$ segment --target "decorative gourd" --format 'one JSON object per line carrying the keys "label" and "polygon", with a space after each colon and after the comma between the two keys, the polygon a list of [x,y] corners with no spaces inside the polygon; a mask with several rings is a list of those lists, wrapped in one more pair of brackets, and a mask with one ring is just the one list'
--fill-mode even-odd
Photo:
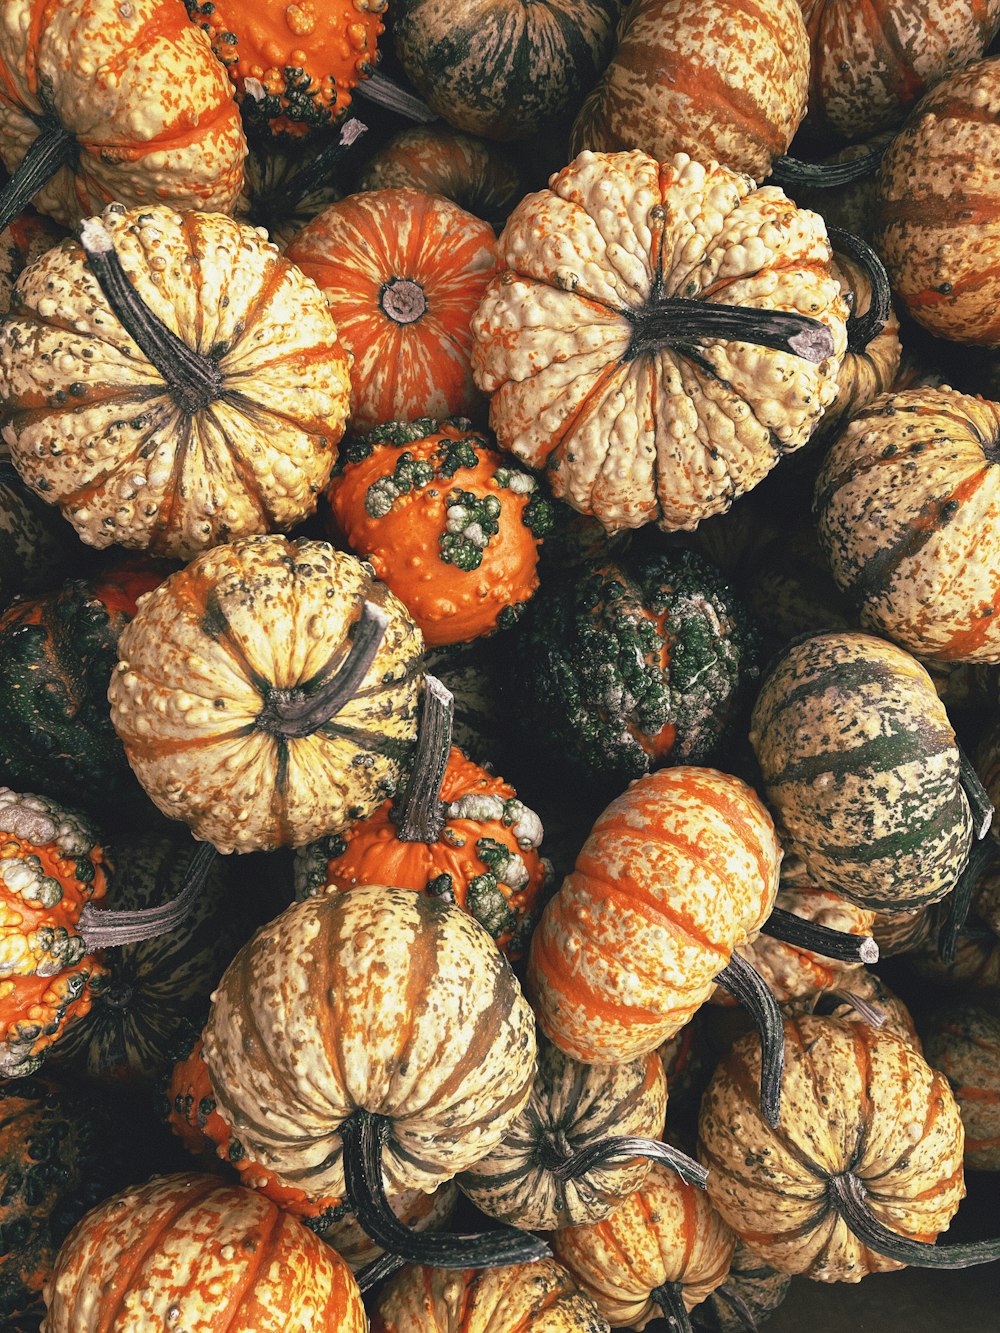
{"label": "decorative gourd", "polygon": [[25,268],[47,250],[61,241],[66,234],[32,209],[28,208],[12,221],[0,234],[0,316],[6,316],[10,309],[12,293],[17,279]]}
{"label": "decorative gourd", "polygon": [[964,1164],[971,1170],[1000,1171],[1000,1019],[980,1006],[968,1004],[933,1014],[924,1029],[925,1054],[929,1063],[947,1077],[957,1101],[965,1132]]}
{"label": "decorative gourd", "polygon": [[0,457],[0,610],[5,610],[16,595],[37,592],[50,588],[69,572],[78,572],[81,564],[79,546],[71,530],[51,507],[44,504],[24,484],[8,460]]}
{"label": "decorative gourd", "polygon": [[379,1292],[373,1315],[372,1333],[479,1333],[479,1329],[515,1330],[519,1333],[609,1333],[608,1326],[589,1299],[579,1291],[566,1270],[549,1259],[539,1262],[480,1271],[460,1271],[408,1266]]}
{"label": "decorative gourd", "polygon": [[930,939],[935,927],[935,914],[929,906],[910,913],[901,913],[890,910],[876,913],[871,932],[878,945],[881,957],[886,958],[905,953],[920,947]]}
{"label": "decorative gourd", "polygon": [[540,4],[524,5],[518,0],[493,0],[485,5],[475,0],[395,0],[393,11],[393,45],[410,80],[435,111],[459,129],[497,139],[519,139],[550,128],[554,119],[578,106],[584,90],[593,84],[611,54],[619,9],[615,0],[546,0]]}
{"label": "decorative gourd", "polygon": [[823,557],[814,527],[810,525],[776,536],[751,561],[745,579],[747,604],[760,628],[768,657],[784,649],[795,638],[820,632],[858,629],[857,616],[851,602],[838,588]]}
{"label": "decorative gourd", "polygon": [[85,904],[105,897],[108,869],[94,829],[84,818],[41,796],[16,794],[6,787],[0,787],[0,1052],[0,1076],[8,1078],[32,1074],[41,1066],[43,1054],[70,1023],[88,1014],[93,998],[107,985],[108,972],[88,948],[78,925]]}
{"label": "decorative gourd", "polygon": [[551,508],[533,476],[510,464],[466,418],[438,422],[428,419],[388,423],[349,443],[341,454],[327,493],[336,527],[357,554],[371,563],[376,573],[404,603],[429,645],[435,647],[469,640],[514,624],[537,586],[538,543],[552,525]]}
{"label": "decorative gourd", "polygon": [[496,239],[489,225],[445,199],[416,190],[398,189],[355,194],[325,209],[294,238],[285,254],[322,288],[344,345],[351,353],[352,425],[359,430],[396,420],[469,414],[481,401],[472,378],[470,319],[496,267]]}
{"label": "decorative gourd", "polygon": [[500,227],[524,191],[519,170],[513,158],[495,145],[441,125],[411,127],[398,133],[371,156],[357,180],[356,188],[360,191],[407,187],[446,197],[474,215]]}
{"label": "decorative gourd", "polygon": [[877,242],[895,292],[911,316],[935,335],[964,343],[995,345],[1000,343],[1000,255],[997,250],[993,219],[1000,204],[997,182],[988,174],[981,178],[974,164],[995,159],[1000,141],[1000,56],[975,63],[937,84],[924,98],[886,152],[880,171]]}
{"label": "decorative gourd", "polygon": [[801,856],[813,881],[866,908],[910,912],[949,893],[968,858],[973,832],[969,803],[960,783],[960,759],[950,722],[925,670],[903,650],[866,634],[843,632],[816,635],[788,649],[770,668],[752,713],[750,738],[762,772],[768,798],[787,834],[786,846]]}
{"label": "decorative gourd", "polygon": [[332,468],[348,409],[347,358],[321,293],[254,230],[217,214],[178,214],[163,206],[128,211],[112,204],[99,219],[87,219],[80,244],[66,242],[23,273],[16,290],[17,313],[0,329],[0,393],[4,400],[3,434],[24,480],[50,503],[57,503],[85,542],[102,547],[113,542],[182,558],[240,534],[292,526],[311,512]]}
{"label": "decorative gourd", "polygon": [[303,135],[339,119],[350,105],[352,88],[373,73],[379,58],[377,48],[388,0],[367,0],[362,6],[352,1],[288,4],[281,0],[255,0],[251,7],[238,0],[184,0],[190,19],[208,34],[214,51],[236,88],[236,98],[248,127],[266,126],[271,132]]}
{"label": "decorative gourd", "polygon": [[367,1321],[359,1290],[346,1264],[316,1236],[259,1194],[221,1183],[216,1177],[181,1174],[163,1177],[127,1189],[87,1214],[65,1241],[46,1289],[45,1333],[96,1333],[126,1319],[134,1328],[197,1329],[206,1333],[313,1333],[322,1328],[340,1333],[367,1333]]}
{"label": "decorative gourd", "polygon": [[710,564],[691,551],[658,554],[580,568],[564,578],[545,581],[508,648],[509,667],[503,682],[518,729],[527,744],[552,750],[590,777],[617,781],[638,776],[663,762],[698,761],[715,751],[741,699],[744,682],[756,676],[756,636],[747,612]]}
{"label": "decorative gourd", "polygon": [[1000,662],[1000,582],[984,549],[1000,538],[1000,453],[993,441],[1000,433],[1000,406],[947,388],[910,390],[881,396],[856,415],[828,453],[817,481],[815,505],[820,543],[839,587],[860,605],[861,624],[886,635],[914,654],[938,660]]}
{"label": "decorative gourd", "polygon": [[[452,1219],[461,1196],[455,1182],[447,1181],[428,1194],[420,1190],[406,1191],[389,1199],[389,1204],[394,1214],[407,1227],[416,1232],[435,1232],[443,1230]],[[340,1215],[324,1225],[305,1223],[342,1257],[356,1275],[382,1257],[385,1251],[368,1236],[356,1217],[345,1203],[340,1210]]]}
{"label": "decorative gourd", "polygon": [[477,1238],[415,1237],[395,1221],[382,1190],[431,1189],[471,1165],[495,1146],[529,1097],[535,1058],[534,1020],[513,974],[486,932],[465,912],[441,899],[376,884],[295,903],[244,947],[217,986],[204,1038],[204,1057],[220,1112],[249,1153],[279,1178],[315,1197],[346,1194],[365,1229],[385,1250],[454,1267],[541,1258],[545,1250],[524,1233],[500,1232]]}
{"label": "decorative gourd", "polygon": [[730,0],[701,0],[696,7],[679,0],[636,0],[623,17],[618,48],[600,80],[584,104],[571,133],[570,151],[643,149],[662,160],[683,152],[703,161],[717,161],[760,180],[767,176],[773,159],[785,153],[805,112],[809,73],[809,41],[797,0],[771,0],[765,7],[745,6]]}
{"label": "decorative gourd", "polygon": [[228,852],[297,846],[336,831],[371,812],[392,792],[415,739],[421,639],[400,603],[359,561],[323,543],[272,536],[248,538],[206,552],[151,593],[119,640],[121,657],[110,683],[111,716],[133,768],[153,802],[169,817],[184,819],[199,837]]}
{"label": "decorative gourd", "polygon": [[724,1283],[693,1311],[691,1321],[695,1329],[704,1330],[708,1333],[743,1333],[749,1326],[745,1317],[748,1311],[754,1323],[763,1323],[784,1301],[792,1279],[765,1264],[744,1242],[738,1242]]}
{"label": "decorative gourd", "polygon": [[0,29],[0,157],[14,176],[0,195],[0,231],[33,199],[40,211],[69,226],[114,199],[127,204],[228,211],[239,193],[246,145],[228,79],[212,54],[207,38],[188,21],[176,0],[131,0],[123,7],[119,0],[66,0],[40,8],[31,0],[8,0]]}
{"label": "decorative gourd", "polygon": [[737,1239],[704,1194],[659,1164],[653,1164],[645,1183],[602,1222],[561,1229],[553,1239],[554,1253],[612,1326],[641,1330],[661,1316],[679,1333],[691,1327],[685,1312],[704,1300],[726,1280]]}
{"label": "decorative gourd", "polygon": [[470,759],[479,764],[487,764],[499,748],[501,735],[507,724],[498,696],[499,669],[494,659],[493,640],[478,640],[467,644],[451,645],[426,651],[424,658],[425,671],[441,682],[453,697],[453,741]]}
{"label": "decorative gourd", "polygon": [[[489,416],[500,445],[534,468],[548,468],[554,494],[613,530],[657,521],[666,530],[691,529],[761,481],[783,455],[805,444],[826,407],[832,403],[846,342],[846,306],[831,268],[825,228],[817,215],[798,210],[776,187],[755,190],[749,178],[711,162],[704,166],[681,153],[661,164],[644,153],[584,153],[516,207],[499,241],[500,273],[489,285],[473,321],[475,381],[492,396]],[[620,271],[608,256],[626,256]]]}

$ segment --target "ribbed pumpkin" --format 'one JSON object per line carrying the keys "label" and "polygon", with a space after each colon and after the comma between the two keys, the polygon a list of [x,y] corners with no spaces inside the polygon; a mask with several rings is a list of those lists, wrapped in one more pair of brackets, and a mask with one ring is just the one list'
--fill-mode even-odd
{"label": "ribbed pumpkin", "polygon": [[929,1063],[947,1077],[957,1100],[965,1132],[965,1166],[971,1170],[1000,1171],[1000,1018],[979,1006],[969,1004],[933,1014],[924,1028],[925,1055]]}
{"label": "ribbed pumpkin", "polygon": [[867,908],[910,912],[949,893],[965,864],[973,838],[969,803],[959,783],[959,754],[949,719],[924,668],[899,648],[868,635],[847,632],[816,635],[788,649],[772,666],[754,706],[750,735],[769,799],[787,834],[786,846],[800,854],[813,881]]}
{"label": "ribbed pumpkin", "polygon": [[491,138],[516,140],[549,128],[555,118],[579,105],[583,92],[595,81],[611,53],[618,14],[617,0],[551,0],[527,5],[514,0],[395,0],[393,11],[393,43],[408,76],[435,111],[458,128]]}
{"label": "ribbed pumpkin", "polygon": [[326,208],[293,239],[285,254],[322,288],[344,345],[351,353],[352,423],[357,430],[396,420],[467,414],[481,402],[472,378],[470,319],[496,267],[496,240],[490,226],[442,197],[407,188],[359,193]]}
{"label": "ribbed pumpkin", "polygon": [[430,647],[466,641],[514,623],[537,586],[538,545],[552,524],[551,505],[540,492],[535,478],[507,461],[466,418],[438,422],[426,418],[411,422],[391,422],[346,445],[327,492],[335,524],[353,550],[372,564],[376,573],[404,603]]}
{"label": "ribbed pumpkin", "polygon": [[21,276],[15,296],[16,312],[0,330],[0,393],[4,400],[3,434],[24,480],[51,503],[57,503],[85,542],[100,547],[113,542],[183,559],[231,537],[293,525],[310,513],[331,469],[348,410],[348,360],[322,295],[255,230],[217,214],[178,214],[163,206],[127,211],[114,204],[83,227],[82,242],[58,246]]}
{"label": "ribbed pumpkin", "polygon": [[206,552],[151,593],[120,639],[120,658],[109,687],[113,722],[131,763],[151,799],[167,816],[186,820],[198,836],[229,852],[305,844],[373,811],[393,791],[416,734],[420,636],[396,598],[359,561],[323,543],[272,536],[245,539]]}
{"label": "ribbed pumpkin", "polygon": [[379,1292],[373,1315],[372,1333],[478,1333],[486,1329],[515,1330],[519,1333],[609,1333],[608,1326],[588,1298],[579,1291],[565,1269],[548,1259],[537,1263],[478,1271],[407,1267]]}
{"label": "ribbed pumpkin", "polygon": [[229,82],[211,51],[208,40],[188,20],[175,0],[63,0],[57,5],[38,6],[34,0],[8,0],[0,27],[0,157],[16,177],[0,196],[0,230],[32,198],[39,209],[67,226],[115,199],[129,205],[157,205],[227,211],[240,191],[246,147]]}
{"label": "ribbed pumpkin", "polygon": [[653,1165],[645,1183],[602,1222],[559,1230],[553,1241],[554,1253],[614,1328],[626,1325],[639,1331],[664,1314],[672,1327],[684,1327],[670,1316],[681,1305],[689,1311],[725,1281],[737,1240],[703,1192],[686,1183],[657,1163]]}
{"label": "ribbed pumpkin", "polygon": [[590,94],[572,130],[570,152],[590,149],[610,152],[640,148],[663,160],[684,152],[702,161],[717,161],[760,180],[768,175],[772,159],[785,153],[805,112],[809,70],[809,42],[797,0],[771,0],[765,7],[749,6],[730,0],[703,0],[694,7],[683,0],[637,0],[626,12],[621,25],[619,45],[600,82]]}
{"label": "ribbed pumpkin", "polygon": [[817,215],[799,210],[773,186],[755,190],[749,178],[710,161],[706,166],[680,154],[661,163],[641,152],[609,154],[584,152],[514,210],[499,241],[500,274],[489,285],[473,321],[475,381],[492,396],[489,416],[500,445],[534,468],[547,468],[554,494],[614,531],[656,521],[667,530],[692,529],[759,483],[784,455],[803,445],[832,401],[846,341],[846,305],[831,270],[826,230]]}
{"label": "ribbed pumpkin", "polygon": [[711,1294],[691,1315],[694,1328],[711,1333],[744,1333],[747,1323],[742,1309],[731,1300],[734,1295],[755,1321],[764,1322],[784,1301],[791,1279],[762,1262],[744,1242],[738,1242],[724,1283]]}
{"label": "ribbed pumpkin", "polygon": [[47,250],[61,241],[65,233],[32,209],[28,208],[11,222],[0,234],[0,316],[9,313],[13,290],[17,279],[25,268]]}
{"label": "ribbed pumpkin", "polygon": [[331,1249],[294,1219],[258,1194],[219,1182],[215,1177],[183,1174],[156,1178],[118,1194],[85,1216],[65,1241],[47,1288],[44,1333],[94,1333],[112,1327],[197,1329],[206,1333],[316,1333],[323,1328],[340,1333],[367,1333],[367,1321],[359,1290],[347,1266]]}
{"label": "ribbed pumpkin", "polygon": [[6,609],[15,595],[43,591],[51,588],[70,572],[77,573],[80,568],[80,549],[72,531],[55,512],[26,487],[8,460],[0,457],[0,612]]}
{"label": "ribbed pumpkin", "polygon": [[769,815],[751,789],[738,779],[710,769],[677,766],[638,778],[598,819],[563,886],[544,911],[530,950],[528,981],[543,1032],[564,1052],[583,1062],[612,1063],[635,1058],[657,1047],[686,1023],[711,992],[714,977],[726,967],[734,950],[758,930],[774,906],[781,852]]}
{"label": "ribbed pumpkin", "polygon": [[1000,405],[945,388],[909,390],[881,396],[857,414],[831,448],[817,480],[815,504],[820,542],[838,586],[860,605],[861,624],[886,635],[914,654],[936,660],[1000,662],[1000,565],[987,554],[1000,539]]}
{"label": "ribbed pumpkin", "polygon": [[80,816],[41,796],[17,794],[0,786],[0,1075],[7,1078],[34,1073],[42,1063],[43,1054],[68,1024],[87,1015],[93,999],[107,984],[107,971],[87,947],[77,925],[85,904],[105,897],[107,876],[104,854],[93,827]]}

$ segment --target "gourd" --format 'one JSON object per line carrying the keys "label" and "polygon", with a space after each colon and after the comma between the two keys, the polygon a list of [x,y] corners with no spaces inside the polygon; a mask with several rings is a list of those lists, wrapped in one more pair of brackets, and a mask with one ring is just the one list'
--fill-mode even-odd
{"label": "gourd", "polygon": [[323,1327],[343,1333],[367,1333],[367,1320],[357,1285],[344,1261],[299,1222],[256,1193],[221,1183],[214,1177],[179,1173],[129,1188],[88,1213],[65,1241],[47,1287],[44,1333],[94,1333],[126,1318],[136,1327],[199,1328],[208,1333],[311,1333]]}
{"label": "gourd", "polygon": [[725,1282],[692,1312],[692,1322],[695,1329],[704,1330],[708,1333],[742,1333],[748,1326],[746,1316],[749,1312],[751,1321],[763,1323],[783,1302],[787,1294],[791,1279],[761,1261],[748,1246],[738,1240]]}
{"label": "gourd", "polygon": [[16,595],[41,592],[49,589],[70,571],[78,572],[80,568],[79,547],[69,528],[56,513],[25,486],[8,459],[0,458],[0,610],[5,610]]}
{"label": "gourd", "polygon": [[360,431],[390,421],[467,415],[479,406],[480,398],[472,377],[470,319],[496,266],[496,239],[490,226],[442,197],[407,188],[358,193],[327,207],[292,239],[285,256],[318,284],[327,299],[342,342],[354,358],[351,369],[352,427]]}
{"label": "gourd", "polygon": [[317,494],[328,479],[348,411],[348,361],[321,293],[255,231],[218,214],[176,212],[160,204],[130,211],[114,204],[82,227],[81,238],[50,251],[20,277],[16,292],[16,312],[0,329],[0,394],[4,398],[3,435],[24,480],[50,503],[58,504],[84,541],[101,548],[113,542],[183,559],[231,537],[293,525],[313,511]]}
{"label": "gourd", "polygon": [[40,10],[31,0],[12,0],[5,5],[0,33],[0,140],[3,163],[15,175],[0,195],[0,232],[32,199],[40,211],[69,226],[116,198],[126,205],[229,210],[239,193],[246,145],[228,81],[203,34],[188,22],[175,0],[132,0],[124,7],[116,0],[66,0]]}
{"label": "gourd", "polygon": [[407,608],[429,646],[435,647],[469,640],[515,623],[538,584],[537,569],[539,542],[552,525],[551,508],[533,476],[510,464],[466,418],[439,421],[389,422],[348,443],[341,454],[327,493],[335,524],[353,550],[366,559]]}
{"label": "gourd", "polygon": [[27,208],[0,233],[0,316],[5,316],[9,313],[13,291],[17,279],[26,267],[47,250],[61,241],[65,233],[32,209]]}
{"label": "gourd", "polygon": [[495,659],[494,640],[488,639],[427,650],[424,661],[426,672],[438,679],[453,696],[453,741],[471,759],[480,765],[487,764],[499,749],[502,732],[506,724],[498,694],[499,667]]}
{"label": "gourd", "polygon": [[[829,244],[819,216],[799,210],[774,186],[755,190],[750,179],[714,162],[695,162],[682,153],[661,162],[641,152],[583,154],[515,208],[499,241],[499,275],[490,282],[473,320],[473,368],[478,386],[491,395],[490,420],[500,445],[532,468],[547,468],[553,492],[577,510],[595,515],[610,532],[655,521],[666,530],[691,529],[758,484],[784,455],[804,445],[837,392],[837,378],[846,346],[847,307],[831,269]],[[620,272],[607,256],[629,255]]]}
{"label": "gourd", "polygon": [[995,580],[986,548],[1000,530],[1000,471],[996,467],[994,438],[1000,433],[1000,405],[943,387],[882,394],[856,415],[830,449],[816,483],[815,505],[820,543],[837,584],[860,608],[861,625],[886,635],[912,653],[939,661],[1000,663],[1000,580]]}
{"label": "gourd", "polygon": [[965,1133],[964,1161],[969,1170],[1000,1171],[1000,1020],[988,1010],[976,1004],[965,1004],[933,1013],[924,1029],[925,1054],[928,1062],[946,1076],[957,1100]]}
{"label": "gourd", "polygon": [[415,740],[421,639],[401,605],[361,562],[320,542],[262,535],[208,550],[150,594],[119,640],[120,659],[110,682],[111,717],[138,778],[163,814],[188,821],[197,836],[228,852],[303,845],[373,811],[393,791]]}

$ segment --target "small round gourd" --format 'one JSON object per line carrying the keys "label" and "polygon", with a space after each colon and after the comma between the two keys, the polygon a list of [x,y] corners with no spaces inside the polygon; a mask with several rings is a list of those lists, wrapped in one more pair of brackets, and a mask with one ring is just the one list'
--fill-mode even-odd
{"label": "small round gourd", "polygon": [[923,1030],[925,1052],[928,1062],[947,1077],[957,1101],[965,1132],[965,1166],[971,1170],[1000,1171],[1000,1018],[981,1006],[966,1004],[933,1014]]}

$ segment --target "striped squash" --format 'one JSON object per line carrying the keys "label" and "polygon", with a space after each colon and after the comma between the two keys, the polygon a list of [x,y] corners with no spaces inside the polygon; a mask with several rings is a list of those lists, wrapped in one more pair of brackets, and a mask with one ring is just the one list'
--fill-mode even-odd
{"label": "striped squash", "polygon": [[816,635],[788,649],[771,667],[752,712],[750,738],[762,772],[768,798],[787,834],[786,846],[801,856],[812,880],[866,908],[909,912],[943,897],[954,885],[970,851],[972,832],[969,804],[959,783],[959,753],[948,717],[923,666],[894,645],[865,634],[846,632]]}
{"label": "striped squash", "polygon": [[769,815],[752,790],[736,777],[694,766],[662,769],[638,779],[600,815],[561,889],[546,907],[531,943],[527,981],[543,1031],[563,1052],[582,1062],[611,1063],[633,1059],[657,1048],[684,1025],[711,993],[714,977],[726,967],[733,951],[757,931],[771,912],[777,889],[781,851]]}
{"label": "striped squash", "polygon": [[991,554],[1000,547],[1000,455],[995,442],[1000,435],[1000,405],[943,388],[907,390],[878,397],[854,418],[830,450],[817,479],[815,501],[819,540],[838,586],[860,607],[861,625],[880,632],[918,656],[944,661],[1000,663],[1000,561]]}
{"label": "striped squash", "polygon": [[924,1048],[928,1062],[947,1077],[958,1103],[965,1132],[965,1166],[971,1170],[1000,1171],[1000,1018],[981,1006],[967,1004],[933,1014],[924,1028]]}

